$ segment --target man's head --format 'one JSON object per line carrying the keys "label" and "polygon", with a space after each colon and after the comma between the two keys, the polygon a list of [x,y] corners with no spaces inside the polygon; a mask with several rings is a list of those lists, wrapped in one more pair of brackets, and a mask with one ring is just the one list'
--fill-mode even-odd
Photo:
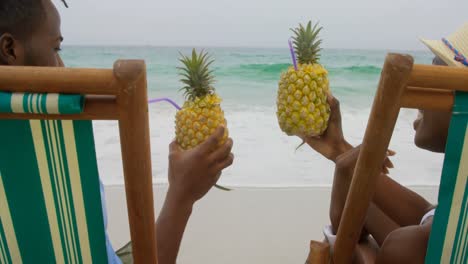
{"label": "man's head", "polygon": [[50,0],[0,0],[0,65],[23,66],[64,66],[59,54],[61,43],[63,39],[61,34],[60,25],[60,17],[58,11]]}
{"label": "man's head", "polygon": [[[451,117],[451,113],[440,112],[436,111],[424,110],[420,110],[418,117],[414,122],[414,128],[416,132],[415,137],[415,144],[419,147],[428,150],[436,152],[444,152],[447,140],[450,121]],[[433,61],[433,65],[445,66],[447,65],[444,61],[437,57]]]}

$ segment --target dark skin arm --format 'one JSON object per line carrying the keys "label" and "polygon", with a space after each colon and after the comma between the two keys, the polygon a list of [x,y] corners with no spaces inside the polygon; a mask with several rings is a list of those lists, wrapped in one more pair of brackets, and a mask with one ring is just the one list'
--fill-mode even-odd
{"label": "dark skin arm", "polygon": [[170,193],[168,192],[167,196],[160,214],[156,223],[157,233],[158,257],[158,262],[163,264],[176,263],[177,256],[185,229],[192,212],[193,204],[180,201]]}
{"label": "dark skin arm", "polygon": [[[418,194],[399,184],[387,175],[383,173],[379,177],[376,185],[376,189],[373,201],[377,206],[397,224],[400,226],[417,225],[426,212],[433,208],[433,205],[431,204]],[[353,172],[361,149],[358,147],[347,152],[338,158],[336,167],[337,179],[344,182],[345,188],[349,188],[351,181]],[[384,164],[384,166],[394,166],[388,162],[388,165]]]}
{"label": "dark skin arm", "polygon": [[[353,148],[338,156],[335,161],[336,165],[332,193],[330,211],[330,218],[334,232],[337,232],[343,210],[347,197],[357,158],[359,154],[360,147]],[[389,233],[399,226],[391,219],[377,206],[373,203],[371,203],[368,212],[366,224],[366,230],[372,234],[380,245]],[[382,171],[388,171],[388,168],[393,167],[393,165],[387,157],[382,167]],[[387,154],[394,155],[393,151]]]}
{"label": "dark skin arm", "polygon": [[418,194],[407,188],[401,185],[387,175],[381,175],[377,184],[376,194],[374,197],[374,202],[390,217],[400,226],[419,225],[422,217],[434,207],[434,206]]}
{"label": "dark skin arm", "polygon": [[162,264],[175,264],[183,235],[194,205],[199,200],[206,195],[218,180],[222,171],[233,163],[234,157],[231,152],[233,144],[232,139],[228,139],[226,143],[219,147],[219,143],[224,135],[224,128],[220,128],[200,146],[184,152],[176,142],[171,143],[169,157],[169,187],[163,207],[156,224],[157,233],[158,255],[158,261]]}
{"label": "dark skin arm", "polygon": [[[430,210],[433,206],[420,196],[412,191],[400,185],[382,172],[378,180],[375,194],[373,200],[368,209],[364,226],[366,231],[372,234],[380,247],[377,257],[376,263],[424,263],[432,221],[422,226],[419,225],[420,220],[426,212]],[[338,190],[339,196],[343,200],[343,191],[347,194],[356,162],[360,151],[360,146],[343,154],[337,158],[336,166],[338,173],[338,181],[348,189]],[[334,224],[338,223],[341,218],[342,209],[341,204],[330,205],[337,213],[334,217]]]}
{"label": "dark skin arm", "polygon": [[[431,205],[421,197],[410,190],[398,184],[391,179],[386,174],[382,173],[379,178],[375,195],[368,209],[364,226],[365,230],[371,234],[377,242],[380,247],[377,257],[376,263],[424,263],[430,229],[432,222],[428,223],[423,226],[419,226],[419,222],[428,209]],[[346,186],[345,189],[337,191],[339,198],[345,197],[343,193],[347,194],[352,177],[352,172],[361,148],[357,147],[341,155],[337,160],[337,171],[342,170],[336,176],[341,185]],[[332,223],[338,224],[334,227],[337,229],[343,208],[341,204],[332,204],[331,206],[338,213],[332,216]],[[381,206],[387,206],[388,212],[383,210]],[[404,226],[405,221],[411,224]],[[340,187],[335,185],[334,188]]]}
{"label": "dark skin arm", "polygon": [[376,241],[379,246],[382,246],[384,242],[390,233],[401,227],[397,224],[389,217],[377,206],[373,203],[371,203],[368,210],[366,218],[365,226],[365,230],[371,234]]}
{"label": "dark skin arm", "polygon": [[[303,138],[312,148],[327,158],[336,163],[331,202],[330,212],[333,228],[337,230],[339,222],[351,181],[358,156],[359,156],[360,147],[354,149],[344,138],[341,123],[341,115],[338,101],[334,97],[330,95],[328,101],[331,107],[331,114],[329,126],[324,135],[319,138]],[[385,174],[388,173],[388,168],[394,168],[388,157],[384,161],[382,167],[382,174],[379,178],[374,199],[375,205],[395,222],[397,226],[401,226],[411,224],[418,224],[422,216],[433,206],[420,196],[408,189],[400,185]],[[396,153],[389,151],[387,155],[391,156]],[[374,216],[379,214],[372,212]]]}

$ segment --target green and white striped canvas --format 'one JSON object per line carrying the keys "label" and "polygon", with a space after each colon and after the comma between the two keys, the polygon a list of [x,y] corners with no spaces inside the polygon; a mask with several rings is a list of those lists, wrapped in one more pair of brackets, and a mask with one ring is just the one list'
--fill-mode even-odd
{"label": "green and white striped canvas", "polygon": [[426,263],[457,263],[464,264],[468,263],[468,154],[468,93],[457,92],[449,132],[441,181],[439,193],[438,205],[434,219],[426,259]]}
{"label": "green and white striped canvas", "polygon": [[92,125],[91,121],[75,121],[7,120],[0,120],[0,263],[107,263],[104,225]]}
{"label": "green and white striped canvas", "polygon": [[0,113],[25,113],[48,114],[76,114],[82,112],[84,101],[84,97],[80,95],[45,94],[19,93],[0,92]]}

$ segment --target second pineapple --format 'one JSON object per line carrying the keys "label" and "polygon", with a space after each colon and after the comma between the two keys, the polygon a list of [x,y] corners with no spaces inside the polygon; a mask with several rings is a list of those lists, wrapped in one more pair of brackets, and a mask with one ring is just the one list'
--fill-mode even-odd
{"label": "second pineapple", "polygon": [[323,134],[327,127],[330,114],[330,107],[327,101],[327,95],[329,91],[328,71],[319,63],[321,40],[317,37],[322,28],[317,25],[313,26],[310,21],[305,28],[301,23],[298,28],[292,30],[295,35],[293,38],[295,51],[298,61],[297,69],[292,66],[288,68],[287,72],[283,73],[280,80],[279,85],[277,101],[277,116],[279,123],[281,129],[288,135],[306,136],[317,136]]}
{"label": "second pineapple", "polygon": [[225,132],[221,144],[225,142],[228,136],[228,131],[226,125],[226,120],[224,117],[224,113],[220,106],[221,98],[216,94],[213,86],[214,78],[213,73],[208,67],[214,62],[207,53],[202,51],[198,55],[194,48],[191,56],[182,55],[181,61],[183,66],[178,68],[182,77],[181,82],[185,85],[182,89],[186,98],[186,100],[181,110],[176,113],[176,140],[183,149],[190,149],[202,143],[211,135],[212,135],[217,127],[221,126],[225,126]]}

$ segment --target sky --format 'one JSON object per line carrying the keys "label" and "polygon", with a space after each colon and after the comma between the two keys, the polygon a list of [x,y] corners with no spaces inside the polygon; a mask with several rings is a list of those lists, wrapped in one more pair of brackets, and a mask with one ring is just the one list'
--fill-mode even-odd
{"label": "sky", "polygon": [[396,50],[420,50],[425,48],[418,40],[419,37],[439,39],[453,32],[468,20],[468,0],[321,0],[165,0],[67,0],[69,8],[65,8],[59,0],[53,0],[58,7],[62,17],[62,32],[65,38],[64,45],[133,45],[156,46],[233,47],[284,47],[291,34],[289,29],[307,21],[319,22],[323,27],[323,48],[375,49]]}

